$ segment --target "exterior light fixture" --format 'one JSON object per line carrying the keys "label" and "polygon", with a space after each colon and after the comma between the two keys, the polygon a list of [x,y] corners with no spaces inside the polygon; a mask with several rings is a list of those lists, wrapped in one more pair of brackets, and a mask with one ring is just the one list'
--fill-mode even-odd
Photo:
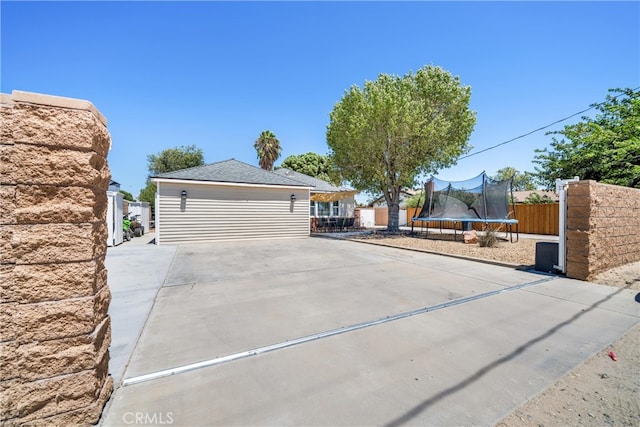
{"label": "exterior light fixture", "polygon": [[296,197],[295,194],[291,194],[291,197],[290,195],[291,202],[295,202],[296,201]]}
{"label": "exterior light fixture", "polygon": [[187,197],[187,192],[186,190],[182,190],[181,194],[181,198],[184,199],[188,198]]}

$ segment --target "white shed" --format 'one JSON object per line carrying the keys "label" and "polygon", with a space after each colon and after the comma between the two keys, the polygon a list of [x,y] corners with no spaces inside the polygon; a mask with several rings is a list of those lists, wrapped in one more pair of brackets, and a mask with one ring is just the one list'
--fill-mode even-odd
{"label": "white shed", "polygon": [[150,206],[148,202],[129,202],[128,206],[129,216],[130,218],[134,217],[138,217],[140,222],[143,227],[144,232],[148,232],[150,228]]}
{"label": "white shed", "polygon": [[117,191],[107,191],[107,198],[108,202],[107,209],[107,225],[108,233],[107,246],[116,246],[123,243],[123,194]]}
{"label": "white shed", "polygon": [[157,186],[155,222],[156,226],[156,244],[169,244],[229,240],[243,240],[308,237],[310,233],[309,212],[310,186],[300,182],[253,166],[236,160],[231,159],[215,163],[163,174],[153,177]]}

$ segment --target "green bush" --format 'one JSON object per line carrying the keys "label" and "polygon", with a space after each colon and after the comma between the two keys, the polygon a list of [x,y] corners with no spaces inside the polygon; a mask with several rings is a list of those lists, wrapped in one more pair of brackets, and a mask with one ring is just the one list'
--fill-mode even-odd
{"label": "green bush", "polygon": [[487,228],[487,230],[482,234],[478,234],[477,238],[480,247],[493,247],[497,246],[498,238],[495,231],[491,228]]}
{"label": "green bush", "polygon": [[524,200],[524,204],[549,204],[554,203],[556,202],[547,195],[546,194],[541,196],[539,193],[533,192]]}

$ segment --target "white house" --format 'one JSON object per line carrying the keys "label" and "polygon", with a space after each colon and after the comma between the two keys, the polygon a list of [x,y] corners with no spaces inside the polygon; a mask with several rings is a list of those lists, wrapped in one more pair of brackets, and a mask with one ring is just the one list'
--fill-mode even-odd
{"label": "white house", "polygon": [[355,195],[357,191],[347,187],[335,186],[325,181],[294,171],[284,168],[274,170],[274,173],[290,178],[308,185],[312,187],[310,191],[310,217],[350,217],[354,216],[355,204]]}

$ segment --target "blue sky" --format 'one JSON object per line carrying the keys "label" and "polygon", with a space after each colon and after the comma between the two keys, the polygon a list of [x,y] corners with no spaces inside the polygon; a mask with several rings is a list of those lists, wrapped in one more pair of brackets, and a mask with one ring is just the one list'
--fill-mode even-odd
{"label": "blue sky", "polygon": [[[325,133],[330,111],[349,86],[375,79],[380,72],[401,75],[429,64],[441,66],[472,87],[471,108],[477,112],[477,123],[470,141],[473,153],[563,118],[604,100],[609,88],[640,86],[640,2],[66,2],[1,2],[1,92],[21,90],[90,100],[107,118],[113,146],[108,158],[113,178],[136,197],[146,180],[146,156],[170,147],[193,144],[203,149],[206,163],[233,158],[258,166],[253,143],[262,130],[271,129],[282,142],[282,160],[289,155],[310,152],[327,153]],[[472,177],[484,170],[491,174],[505,165],[532,172],[535,149],[547,147],[552,138],[541,131],[500,148],[459,161],[458,165],[437,173],[441,179],[460,180]],[[580,120],[578,116],[549,130]]]}

